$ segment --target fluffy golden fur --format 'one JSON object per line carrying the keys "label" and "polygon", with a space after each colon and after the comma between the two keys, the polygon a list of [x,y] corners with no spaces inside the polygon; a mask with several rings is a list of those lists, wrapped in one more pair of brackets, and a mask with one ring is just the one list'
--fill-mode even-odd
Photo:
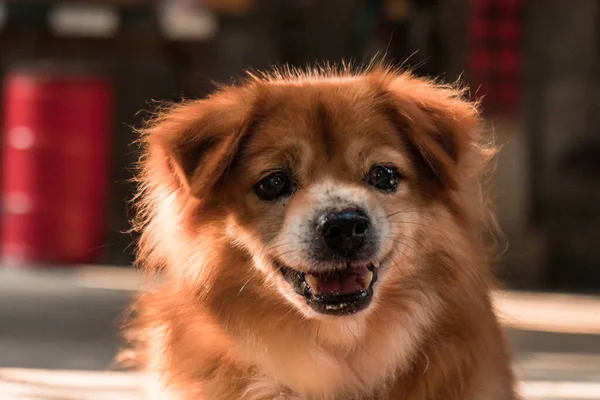
{"label": "fluffy golden fur", "polygon": [[[221,87],[209,97],[164,108],[144,127],[137,226],[141,233],[138,262],[147,272],[162,271],[164,279],[158,287],[140,296],[135,305],[135,316],[127,331],[138,367],[151,374],[150,391],[155,398],[185,400],[280,399],[349,400],[367,399],[412,400],[515,400],[512,376],[502,334],[489,299],[493,282],[480,235],[487,216],[479,179],[495,150],[483,133],[477,106],[463,98],[461,90],[378,65],[359,72],[329,69],[306,72],[284,71],[252,76],[236,86]],[[362,311],[340,316],[323,315],[307,306],[306,299],[294,292],[273,261],[277,259],[305,274],[316,268],[307,254],[311,244],[306,238],[306,221],[322,207],[337,207],[341,203],[366,210],[379,237],[371,262],[378,267],[379,280],[373,284],[373,301]],[[293,172],[295,190],[277,201],[265,201],[256,196],[256,185],[268,171],[282,168]],[[395,193],[383,193],[367,185],[364,178],[372,165],[384,163],[396,166],[402,175]]]}

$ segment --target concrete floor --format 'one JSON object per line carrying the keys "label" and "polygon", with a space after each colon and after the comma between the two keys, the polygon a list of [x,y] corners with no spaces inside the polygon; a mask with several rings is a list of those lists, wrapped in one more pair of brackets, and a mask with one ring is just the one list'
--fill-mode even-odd
{"label": "concrete floor", "polygon": [[[131,376],[111,375],[111,384],[121,387],[120,392],[85,391],[86,395],[64,384],[68,376],[79,376],[75,381],[87,380],[105,388],[108,375],[93,372],[111,369],[113,357],[119,346],[118,324],[123,320],[126,308],[140,281],[138,276],[126,269],[83,268],[75,271],[57,270],[50,272],[27,270],[0,269],[0,399],[36,400],[119,399],[118,393],[128,393],[125,398],[134,399],[135,380]],[[508,336],[515,355],[515,369],[523,382],[522,390],[526,399],[561,400],[600,399],[600,299],[571,296],[558,296],[513,293],[502,295],[499,304],[500,313],[514,316],[507,325]],[[69,370],[50,375],[38,369]],[[36,392],[33,388],[39,387],[43,381],[41,392]]]}

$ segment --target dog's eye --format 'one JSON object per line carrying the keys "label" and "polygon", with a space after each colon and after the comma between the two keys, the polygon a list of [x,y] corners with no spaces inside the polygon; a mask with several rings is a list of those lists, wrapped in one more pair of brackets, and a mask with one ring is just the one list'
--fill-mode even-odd
{"label": "dog's eye", "polygon": [[374,187],[382,191],[387,192],[391,192],[395,191],[400,181],[401,177],[397,169],[391,166],[387,166],[377,165],[372,168],[369,173],[368,178],[368,183]]}
{"label": "dog's eye", "polygon": [[289,177],[284,171],[278,171],[270,174],[257,183],[255,187],[255,191],[259,198],[269,201],[291,194],[291,186]]}

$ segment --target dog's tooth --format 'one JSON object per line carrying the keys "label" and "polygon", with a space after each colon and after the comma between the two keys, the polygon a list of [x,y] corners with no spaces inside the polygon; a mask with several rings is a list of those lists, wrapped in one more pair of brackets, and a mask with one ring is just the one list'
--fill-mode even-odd
{"label": "dog's tooth", "polygon": [[310,274],[306,274],[305,276],[305,280],[311,289],[315,294],[319,293],[319,290],[318,279],[314,276]]}
{"label": "dog's tooth", "polygon": [[373,273],[372,271],[368,271],[366,275],[364,276],[362,284],[363,284],[363,289],[367,289],[371,283],[373,279]]}

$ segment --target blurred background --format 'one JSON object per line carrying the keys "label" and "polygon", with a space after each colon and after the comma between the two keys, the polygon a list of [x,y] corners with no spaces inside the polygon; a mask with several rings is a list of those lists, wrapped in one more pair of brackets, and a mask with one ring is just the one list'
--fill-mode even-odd
{"label": "blurred background", "polygon": [[[246,69],[262,69],[282,62],[299,67],[319,61],[367,60],[379,52],[414,69],[416,74],[469,83],[472,97],[482,100],[485,116],[502,149],[491,187],[498,218],[509,245],[494,265],[507,290],[497,296],[517,358],[517,367],[531,399],[600,399],[600,258],[600,2],[596,0],[161,0],[94,0],[51,1],[17,0],[0,2],[0,136],[3,144],[0,158],[2,211],[0,218],[0,368],[0,391],[19,399],[55,398],[32,389],[41,377],[16,374],[14,368],[106,370],[119,344],[117,328],[126,306],[142,282],[131,268],[136,239],[128,234],[130,211],[127,203],[136,188],[130,181],[137,155],[134,130],[153,106],[152,100],[174,100],[207,95],[217,82],[230,83]],[[62,399],[80,399],[67,387],[53,381]],[[117,394],[95,393],[100,398],[117,398]]]}

